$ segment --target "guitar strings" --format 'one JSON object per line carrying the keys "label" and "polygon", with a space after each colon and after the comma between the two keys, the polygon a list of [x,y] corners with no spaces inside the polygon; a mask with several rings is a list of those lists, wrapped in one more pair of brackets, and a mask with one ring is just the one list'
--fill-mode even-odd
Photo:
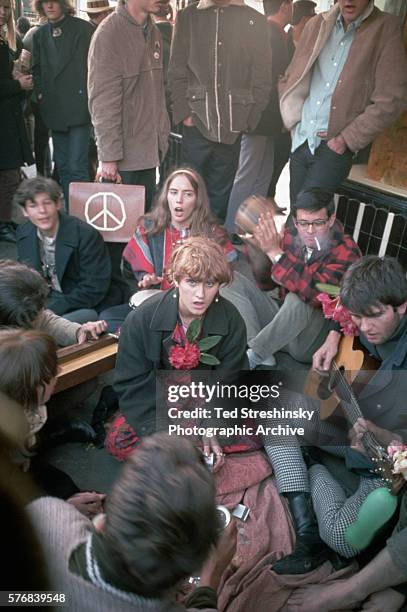
{"label": "guitar strings", "polygon": [[[345,392],[345,398],[340,398],[347,402],[354,411],[349,420],[351,421],[352,425],[356,422],[358,418],[365,418],[360,408],[353,391],[338,365],[333,361],[333,369]],[[371,451],[374,457],[383,456],[383,449],[373,434],[368,430],[362,435],[362,442],[368,452]],[[348,417],[346,409],[344,409],[345,415]]]}

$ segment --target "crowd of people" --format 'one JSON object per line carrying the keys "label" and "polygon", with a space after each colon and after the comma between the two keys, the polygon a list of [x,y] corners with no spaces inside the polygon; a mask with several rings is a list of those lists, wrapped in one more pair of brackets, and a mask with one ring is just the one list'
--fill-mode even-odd
{"label": "crowd of people", "polygon": [[[407,60],[399,18],[377,8],[373,0],[337,0],[329,11],[316,14],[317,3],[307,0],[263,0],[264,15],[238,0],[199,0],[179,9],[174,19],[168,0],[120,0],[114,9],[106,0],[87,0],[88,21],[77,17],[69,0],[35,0],[36,26],[21,16],[15,23],[12,0],[0,0],[0,239],[16,246],[16,259],[0,259],[0,486],[4,500],[2,528],[8,561],[6,589],[55,592],[71,610],[245,610],[304,612],[350,609],[396,612],[407,602],[407,440],[405,397],[407,390],[407,272],[395,258],[363,254],[336,217],[334,194],[349,172],[355,155],[395,121],[407,106]],[[69,213],[70,183],[96,179],[145,187],[145,208],[121,254],[121,279],[115,276],[112,256],[98,230]],[[97,339],[108,331],[120,337],[112,385],[102,390],[101,434],[82,418],[68,417],[96,392],[97,378],[56,393],[58,372],[57,349]],[[165,391],[215,381],[244,387],[272,378],[289,359],[288,381],[256,411],[263,434],[253,433],[251,419],[235,417],[233,437],[221,433],[228,423],[230,402],[217,409],[218,436],[209,434],[211,414],[185,395],[174,406]],[[67,441],[92,442],[96,439],[112,462],[124,462],[111,491],[82,491],[69,475],[48,461],[47,449]],[[369,380],[349,386],[338,364],[348,335],[357,336],[363,351],[377,362]],[[162,176],[171,127],[182,135],[180,165]],[[280,503],[279,532],[269,539],[274,523],[264,524],[264,492]],[[183,417],[186,428],[203,432],[192,436],[169,436],[167,408]],[[290,202],[275,202],[276,183],[289,161]],[[311,370],[322,380],[316,397],[298,382],[302,370]],[[337,389],[339,409],[327,416],[323,401]],[[251,230],[244,233],[235,220],[244,208]],[[37,177],[23,179],[22,168],[36,162]],[[243,592],[250,592],[254,607],[238,606]],[[14,204],[25,220],[17,225],[12,221]],[[243,566],[248,569],[241,583],[234,580]],[[285,426],[291,435],[266,433]],[[17,527],[15,540],[9,535],[8,522]],[[291,211],[283,226],[280,221],[287,208]]]}

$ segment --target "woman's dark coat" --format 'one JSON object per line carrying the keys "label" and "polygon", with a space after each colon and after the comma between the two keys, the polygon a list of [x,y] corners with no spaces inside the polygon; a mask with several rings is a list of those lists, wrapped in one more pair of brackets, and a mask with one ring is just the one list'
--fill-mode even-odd
{"label": "woman's dark coat", "polygon": [[[156,430],[156,378],[158,370],[171,369],[168,359],[169,348],[173,345],[172,335],[177,322],[178,308],[178,300],[173,298],[174,288],[162,293],[158,294],[145,301],[135,310],[129,314],[121,329],[118,356],[116,365],[114,387],[119,397],[119,406],[127,421],[135,430],[138,435],[145,436]],[[222,340],[208,352],[219,359],[220,364],[212,367],[200,365],[200,369],[214,369],[218,372],[237,372],[248,368],[246,353],[247,338],[245,324],[237,310],[228,300],[220,297],[208,307],[204,320],[202,338],[212,335],[222,335]],[[165,406],[159,408],[166,410]]]}

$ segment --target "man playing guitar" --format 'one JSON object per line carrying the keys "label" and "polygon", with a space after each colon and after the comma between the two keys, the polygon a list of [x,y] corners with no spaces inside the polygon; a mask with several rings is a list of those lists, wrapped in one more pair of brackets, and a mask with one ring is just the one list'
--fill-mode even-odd
{"label": "man playing guitar", "polygon": [[[361,343],[380,363],[380,367],[355,399],[341,398],[344,413],[351,409],[359,411],[353,419],[354,427],[350,430],[351,438],[361,440],[368,429],[373,435],[377,448],[386,447],[394,439],[407,439],[407,416],[405,410],[405,400],[407,393],[407,281],[405,273],[396,259],[367,256],[350,266],[344,277],[339,300],[351,313],[352,319],[359,329]],[[265,447],[274,468],[278,489],[288,500],[297,531],[296,547],[293,553],[276,563],[272,568],[278,573],[304,573],[320,565],[330,554],[321,554],[321,542],[318,536],[332,549],[348,559],[359,552],[346,541],[345,534],[347,527],[356,521],[361,506],[369,493],[375,489],[386,485],[381,478],[372,473],[374,465],[365,455],[335,441],[335,425],[317,418],[310,424],[313,431],[306,433],[304,443],[321,446],[320,434],[331,440],[323,448],[331,453],[344,457],[348,469],[357,471],[360,477],[359,485],[355,494],[348,498],[339,483],[323,465],[314,464],[308,471],[298,441],[280,444],[274,440],[265,440]],[[331,330],[325,342],[314,355],[313,367],[321,372],[327,373],[338,350],[340,333]],[[293,392],[279,397],[286,407],[306,403],[319,415],[319,402]],[[313,514],[312,504],[317,518]]]}

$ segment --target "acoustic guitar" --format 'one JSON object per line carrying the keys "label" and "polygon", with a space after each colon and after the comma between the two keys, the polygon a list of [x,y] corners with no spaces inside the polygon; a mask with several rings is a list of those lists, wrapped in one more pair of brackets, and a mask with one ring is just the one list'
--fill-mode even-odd
{"label": "acoustic guitar", "polygon": [[368,354],[367,354],[356,336],[342,336],[340,343],[338,352],[332,364],[330,372],[326,375],[322,375],[311,369],[306,380],[304,388],[304,394],[312,398],[320,400],[320,415],[321,419],[327,419],[333,414],[339,405],[341,400],[338,394],[340,387],[337,389],[339,383],[343,381],[349,386],[355,385],[359,390],[367,384],[381,363]]}
{"label": "acoustic guitar", "polygon": [[[363,387],[367,385],[380,365],[378,361],[366,353],[357,338],[352,336],[343,336],[340,344],[338,353],[327,376],[318,374],[315,370],[311,370],[304,387],[304,394],[320,401],[320,419],[327,419],[340,407],[342,412],[352,427],[359,418],[364,418],[353,388],[357,387],[359,394]],[[393,463],[386,451],[371,432],[367,430],[362,439],[362,443],[367,455],[373,461],[375,473],[385,481],[392,494],[397,495],[405,483],[403,476],[399,474],[393,474]]]}

